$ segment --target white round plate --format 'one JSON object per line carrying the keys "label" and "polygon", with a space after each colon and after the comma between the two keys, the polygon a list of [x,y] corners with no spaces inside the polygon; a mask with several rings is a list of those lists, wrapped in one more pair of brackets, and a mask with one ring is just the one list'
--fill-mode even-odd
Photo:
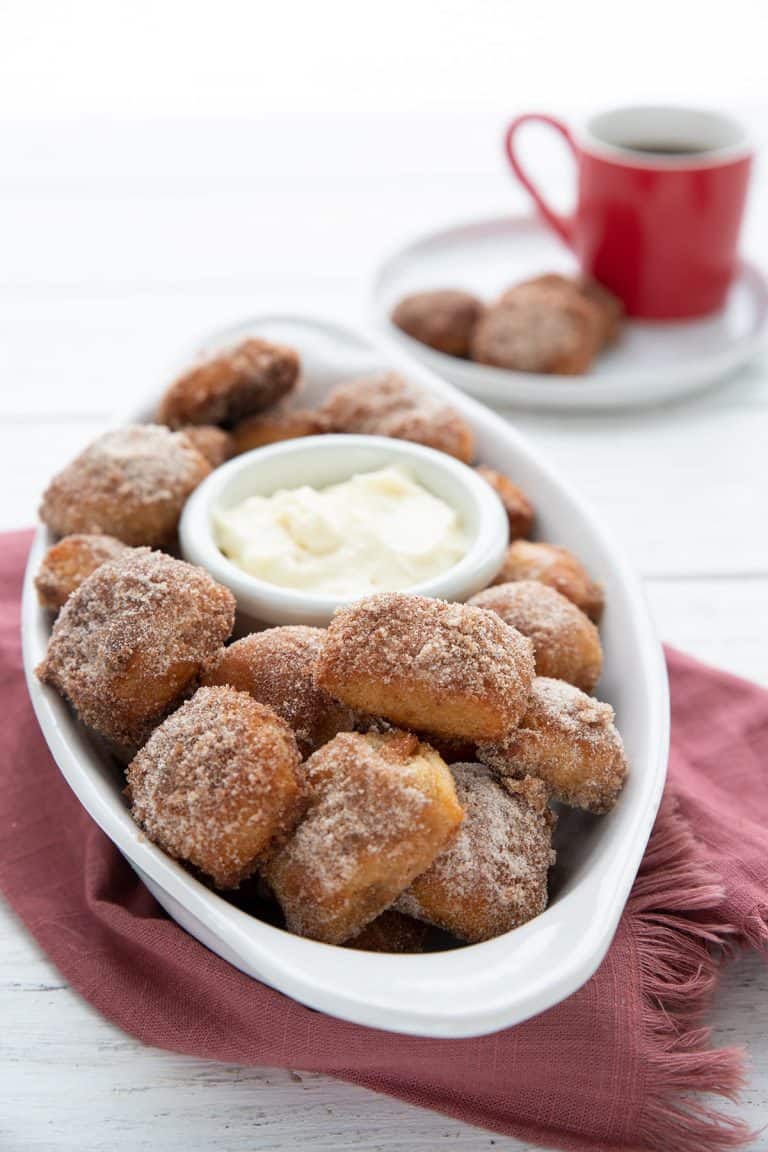
{"label": "white round plate", "polygon": [[530,276],[552,271],[576,272],[575,259],[536,217],[519,216],[479,221],[426,235],[393,255],[381,266],[374,280],[372,306],[377,329],[406,348],[413,357],[478,399],[503,407],[554,408],[564,410],[605,409],[651,405],[699,391],[732,374],[752,357],[762,342],[768,318],[768,282],[756,266],[744,262],[722,312],[702,320],[662,323],[627,321],[619,343],[599,356],[587,375],[574,377],[517,372],[474,363],[440,353],[406,336],[388,320],[398,299],[416,291],[452,287],[466,289],[490,300],[507,287]]}

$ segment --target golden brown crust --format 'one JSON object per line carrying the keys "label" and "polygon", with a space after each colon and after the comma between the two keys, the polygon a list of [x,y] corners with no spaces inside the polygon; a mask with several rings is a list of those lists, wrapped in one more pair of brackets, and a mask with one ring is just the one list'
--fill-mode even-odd
{"label": "golden brown crust", "polygon": [[207,662],[214,657],[233,628],[235,608],[234,596],[201,569],[149,549],[134,549],[98,567],[67,600],[54,625],[45,659],[36,674],[70,700],[84,723],[118,744],[135,748],[194,685]]}
{"label": "golden brown crust", "polygon": [[346,942],[346,947],[373,952],[406,954],[423,952],[429,929],[427,924],[391,909],[382,913],[356,936]]}
{"label": "golden brown crust", "polygon": [[254,871],[261,857],[293,830],[304,808],[305,800],[299,753],[289,728],[271,709],[254,701],[250,696],[226,687],[202,688],[159,727],[129,765],[127,776],[132,815],[148,837],[177,859],[185,860],[209,875],[218,888],[233,888]]}
{"label": "golden brown crust", "polygon": [[330,431],[329,422],[320,410],[300,409],[268,412],[250,418],[238,424],[233,430],[235,452],[239,454],[277,442],[314,435],[320,435]]}
{"label": "golden brown crust", "polygon": [[255,699],[271,707],[286,721],[296,737],[302,756],[306,757],[341,731],[351,731],[355,725],[355,717],[352,711],[314,683],[314,668],[326,635],[323,629],[303,626],[283,626],[248,635],[222,651],[215,663],[203,678],[204,685],[227,684],[241,691],[246,691]]}
{"label": "golden brown crust", "polygon": [[515,777],[531,775],[543,781],[556,799],[566,804],[597,813],[607,812],[613,807],[625,781],[628,766],[622,740],[614,724],[614,714],[610,705],[598,701],[563,681],[537,677],[532,686],[528,709],[519,726],[499,742],[478,745],[478,758],[504,775]]}
{"label": "golden brown crust", "polygon": [[546,909],[548,869],[555,862],[552,847],[553,814],[548,810],[546,788],[536,779],[500,782],[486,767],[475,763],[453,765],[452,771],[459,800],[467,815],[454,838],[426,872],[420,874],[396,902],[398,910],[442,928],[465,941],[474,943],[496,937],[525,923]]}
{"label": "golden brown crust", "polygon": [[176,428],[186,425],[212,424],[230,428],[246,418],[273,405],[295,387],[300,373],[300,359],[294,349],[257,338],[249,338],[231,347],[204,358],[171,384],[159,404],[156,417],[158,422]]}
{"label": "golden brown crust", "polygon": [[179,429],[213,468],[219,467],[234,455],[235,447],[232,436],[224,430],[214,425],[185,425]]}
{"label": "golden brown crust", "polygon": [[503,505],[508,517],[510,533],[510,541],[520,538],[530,537],[535,516],[534,507],[524,491],[503,474],[484,466],[477,466],[475,470],[496,492]]}
{"label": "golden brown crust", "polygon": [[459,413],[436,397],[417,389],[396,373],[381,373],[376,375],[357,379],[338,386],[329,393],[320,410],[328,421],[332,432],[388,436],[419,443],[451,455],[465,463],[470,463],[474,455],[474,436],[472,430]]}
{"label": "golden brown crust", "polygon": [[493,583],[498,584],[522,580],[534,580],[553,588],[575,604],[594,622],[599,622],[604,603],[603,586],[592,579],[580,561],[566,548],[548,543],[517,540],[511,544],[506,554],[503,566]]}
{"label": "golden brown crust", "polygon": [[286,845],[269,860],[264,873],[282,908],[290,931],[329,943],[342,943],[357,935],[393,902],[418,874],[426,869],[448,842],[463,817],[449,770],[433,750],[407,733],[395,732],[384,734],[340,733],[305,762],[309,792],[308,813]]}
{"label": "golden brown crust", "polygon": [[559,289],[523,284],[506,291],[495,305],[488,308],[475,327],[472,343],[472,358],[482,363],[518,371],[570,375],[582,374],[587,371],[599,348],[600,315],[598,308],[575,292],[564,292]]}
{"label": "golden brown crust", "polygon": [[190,493],[210,472],[209,464],[184,436],[157,425],[132,425],[101,435],[54,478],[45,491],[40,510],[41,519],[59,536],[78,534],[108,534],[129,545],[157,547],[169,544],[174,538],[183,506]]}
{"label": "golden brown crust", "polygon": [[469,355],[472,332],[482,310],[482,304],[476,297],[464,291],[448,289],[416,293],[401,299],[393,310],[391,317],[392,323],[414,339],[449,355],[465,358]]}
{"label": "golden brown crust", "polygon": [[76,590],[90,574],[103,563],[116,558],[126,551],[128,546],[111,536],[100,534],[77,534],[63,537],[45,553],[35,580],[38,602],[44,608],[57,613],[71,593]]}
{"label": "golden brown crust", "polygon": [[554,589],[536,581],[520,581],[492,586],[473,597],[468,603],[495,612],[508,624],[533,641],[537,676],[566,680],[585,691],[591,691],[598,682],[602,669],[602,650],[599,633],[593,622],[573,603]]}
{"label": "golden brown crust", "polygon": [[524,712],[534,670],[533,649],[530,641],[495,615],[470,606],[399,593],[387,593],[365,598],[337,611],[326,634],[325,644],[316,666],[316,680],[323,688],[352,707],[408,728],[466,740],[494,739],[516,723]]}

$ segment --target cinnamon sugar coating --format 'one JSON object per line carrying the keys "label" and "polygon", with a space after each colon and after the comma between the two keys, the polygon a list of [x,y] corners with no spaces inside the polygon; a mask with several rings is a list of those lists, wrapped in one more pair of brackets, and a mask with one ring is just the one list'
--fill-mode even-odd
{"label": "cinnamon sugar coating", "polygon": [[472,341],[471,357],[481,363],[524,372],[576,375],[586,372],[599,348],[600,315],[596,306],[579,295],[530,285],[518,285],[504,293],[496,304],[487,309],[476,325]]}
{"label": "cinnamon sugar coating", "polygon": [[136,747],[193,686],[207,662],[214,657],[232,630],[236,603],[230,591],[214,581],[204,570],[149,549],[134,549],[98,567],[67,600],[54,625],[45,659],[36,671],[39,678],[68,698],[85,724],[120,745]]}
{"label": "cinnamon sugar coating", "polygon": [[466,291],[446,289],[412,294],[400,300],[393,310],[391,317],[392,323],[414,339],[449,355],[465,358],[469,355],[472,332],[482,310],[482,302]]}
{"label": "cinnamon sugar coating", "polygon": [[593,622],[573,603],[554,589],[536,581],[525,580],[492,586],[471,598],[470,604],[495,612],[508,624],[516,628],[533,642],[537,676],[566,680],[585,691],[591,691],[599,679],[602,669],[602,648],[598,631]]}
{"label": "cinnamon sugar coating", "polygon": [[495,491],[503,505],[508,517],[511,541],[520,538],[528,538],[532,530],[535,514],[533,505],[523,490],[505,475],[485,466],[478,466],[475,470]]}
{"label": "cinnamon sugar coating", "polygon": [[452,768],[458,798],[467,814],[455,837],[427,871],[421,874],[397,900],[398,910],[442,928],[465,941],[475,943],[494,938],[527,922],[547,907],[547,874],[556,857],[551,845],[554,818],[547,805],[547,790],[541,782],[528,777],[520,781],[500,780],[480,763],[455,764]]}
{"label": "cinnamon sugar coating", "polygon": [[429,929],[425,922],[416,920],[392,909],[388,909],[371,922],[361,933],[346,942],[345,946],[359,950],[386,953],[418,953],[423,952]]}
{"label": "cinnamon sugar coating", "polygon": [[537,677],[532,685],[528,709],[518,728],[509,732],[500,742],[482,743],[478,746],[478,758],[506,776],[519,777],[531,774],[544,782],[554,798],[568,805],[599,813],[607,812],[613,807],[626,779],[628,764],[621,737],[615,726],[613,709],[563,681]]}
{"label": "cinnamon sugar coating", "polygon": [[234,346],[208,356],[174,381],[167,390],[158,407],[156,421],[174,428],[189,424],[212,424],[230,428],[251,415],[266,409],[286,395],[295,387],[299,376],[300,360],[294,349],[257,338],[248,338]]}
{"label": "cinnamon sugar coating", "polygon": [[554,309],[561,308],[578,317],[586,326],[592,346],[593,354],[599,352],[604,342],[604,334],[607,318],[596,298],[583,290],[580,278],[572,278],[553,273],[535,277],[511,287],[500,298],[499,302],[502,306],[510,303],[514,306],[520,298],[526,296],[539,299],[543,307]]}
{"label": "cinnamon sugar coating", "polygon": [[283,626],[248,635],[223,650],[203,679],[205,685],[228,684],[239,690],[248,692],[253,698],[273,708],[288,724],[295,736],[302,755],[306,757],[341,731],[351,731],[355,726],[355,717],[352,711],[314,683],[314,668],[324,641],[325,633],[323,629],[304,626]]}
{"label": "cinnamon sugar coating", "polygon": [[328,420],[331,431],[386,436],[420,443],[453,456],[465,463],[470,463],[474,455],[474,433],[459,413],[436,397],[417,389],[396,373],[382,373],[341,384],[329,393],[320,410]]}
{"label": "cinnamon sugar coating", "polygon": [[218,467],[232,457],[235,452],[235,445],[232,436],[223,429],[213,425],[184,425],[179,429],[207,461],[212,468]]}
{"label": "cinnamon sugar coating", "polygon": [[449,771],[435,751],[407,732],[392,732],[385,734],[340,733],[305,762],[309,793],[309,810],[288,843],[268,861],[264,873],[283,910],[289,931],[338,945],[356,936],[389,906],[420,872],[426,870],[454,833],[464,815]]}
{"label": "cinnamon sugar coating", "polygon": [[269,708],[228,687],[202,688],[158,727],[128,767],[127,777],[132,816],[151,840],[174,857],[194,865],[209,876],[219,889],[233,888],[254,872],[262,855],[293,830],[305,803],[298,748],[286,724]]}
{"label": "cinnamon sugar coating", "polygon": [[586,276],[567,277],[559,274],[551,273],[539,276],[524,282],[520,287],[536,288],[578,296],[585,300],[593,310],[596,339],[600,348],[610,345],[618,337],[624,313],[622,301],[596,280]]}
{"label": "cinnamon sugar coating", "polygon": [[496,739],[516,723],[525,712],[529,687],[534,674],[533,646],[529,640],[494,614],[472,606],[401,593],[388,593],[367,597],[335,612],[314,672],[319,685],[351,707],[409,728],[470,741]]}
{"label": "cinnamon sugar coating", "polygon": [[41,607],[56,612],[61,608],[69,596],[101,564],[117,557],[127,550],[127,546],[112,536],[100,534],[75,534],[63,538],[46,551],[35,579],[35,586]]}
{"label": "cinnamon sugar coating", "polygon": [[238,454],[274,443],[312,435],[319,435],[330,431],[329,422],[320,410],[294,409],[292,410],[268,412],[252,417],[238,424],[233,430],[235,452]]}
{"label": "cinnamon sugar coating", "polygon": [[534,580],[553,588],[575,604],[594,622],[599,622],[604,603],[603,586],[593,580],[577,557],[566,548],[548,543],[516,540],[510,546],[506,553],[503,565],[493,583],[498,584],[522,580]]}
{"label": "cinnamon sugar coating", "polygon": [[210,465],[186,437],[158,425],[129,425],[100,436],[56,476],[45,491],[40,510],[41,519],[58,535],[107,533],[130,545],[163,546],[173,540],[184,503],[192,491],[210,472]]}

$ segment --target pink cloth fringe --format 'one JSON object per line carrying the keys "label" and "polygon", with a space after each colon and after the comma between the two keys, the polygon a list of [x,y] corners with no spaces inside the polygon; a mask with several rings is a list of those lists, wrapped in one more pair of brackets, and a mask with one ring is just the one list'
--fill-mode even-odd
{"label": "pink cloth fringe", "polygon": [[[756,1136],[742,1121],[684,1095],[688,1093],[711,1093],[734,1101],[744,1082],[744,1051],[740,1047],[713,1049],[710,1045],[711,1030],[700,1025],[717,986],[720,961],[739,936],[739,928],[706,917],[723,903],[724,889],[712,864],[707,861],[672,797],[666,796],[658,815],[654,831],[627,908],[638,918],[637,939],[643,994],[642,1024],[649,1044],[645,1098],[639,1121],[640,1148],[663,1152],[712,1152],[743,1147]],[[760,938],[766,943],[765,923]]]}

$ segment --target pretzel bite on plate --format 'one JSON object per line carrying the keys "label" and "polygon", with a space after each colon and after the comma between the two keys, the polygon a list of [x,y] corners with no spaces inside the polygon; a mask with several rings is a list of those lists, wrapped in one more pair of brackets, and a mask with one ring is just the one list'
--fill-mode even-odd
{"label": "pretzel bite on plate", "polygon": [[56,476],[45,491],[40,510],[41,519],[59,536],[74,534],[109,534],[127,544],[157,547],[169,544],[174,538],[183,506],[191,492],[212,471],[207,461],[185,436],[158,425],[131,425],[101,435]]}
{"label": "pretzel bite on plate", "polygon": [[109,560],[115,559],[126,551],[128,546],[111,536],[100,534],[75,534],[63,538],[46,551],[35,579],[35,586],[40,606],[56,613],[61,608],[69,596],[99,566]]}
{"label": "pretzel bite on plate", "polygon": [[396,373],[382,373],[340,384],[328,394],[320,410],[328,421],[332,432],[387,436],[423,444],[453,456],[465,463],[470,463],[474,455],[474,433],[459,413],[436,397],[418,390]]}
{"label": "pretzel bite on plate", "polygon": [[236,601],[229,590],[216,583],[204,570],[149,549],[132,549],[113,561],[102,564],[69,596],[53,627],[45,659],[36,671],[40,680],[54,687],[73,704],[82,722],[120,746],[138,747],[164,716],[192,688],[204,667],[217,653],[233,628]]}
{"label": "pretzel bite on plate", "polygon": [[596,280],[586,276],[567,277],[559,274],[551,273],[542,275],[526,281],[517,287],[537,288],[579,296],[593,309],[596,337],[599,348],[603,348],[615,342],[619,334],[624,313],[622,301]]}
{"label": "pretzel bite on plate", "polygon": [[565,680],[586,691],[591,691],[599,679],[602,669],[602,650],[599,633],[593,622],[574,604],[552,588],[533,579],[494,585],[471,598],[469,604],[496,612],[507,624],[514,627],[533,642],[537,676],[550,677]]}
{"label": "pretzel bite on plate", "polygon": [[411,734],[397,731],[388,733],[341,733],[305,762],[309,793],[309,810],[291,838],[267,863],[264,874],[283,910],[289,931],[329,943],[341,944],[356,936],[388,907],[419,873],[425,871],[451,838],[463,817],[450,772],[435,751]]}
{"label": "pretzel bite on plate", "polygon": [[129,765],[127,777],[132,816],[151,840],[174,857],[194,865],[211,878],[218,889],[233,888],[254,872],[263,854],[293,830],[304,807],[304,793],[299,752],[287,725],[269,708],[228,687],[203,688],[161,724]]}
{"label": "pretzel bite on plate", "polygon": [[483,308],[481,301],[466,291],[446,289],[412,294],[400,300],[392,312],[391,319],[393,324],[417,341],[449,355],[466,358],[469,354],[472,333]]}
{"label": "pretzel bite on plate", "polygon": [[346,942],[346,947],[367,951],[387,953],[422,953],[429,930],[425,922],[417,920],[391,909],[382,913],[356,936]]}
{"label": "pretzel bite on plate", "polygon": [[538,677],[533,681],[528,708],[518,727],[500,741],[478,744],[478,758],[503,775],[512,777],[535,776],[546,784],[552,796],[565,804],[597,813],[607,812],[613,807],[626,779],[628,764],[621,737],[614,724],[614,715],[612,707],[587,695],[574,686],[560,680]]}
{"label": "pretzel bite on plate", "polygon": [[486,310],[474,329],[471,351],[472,358],[481,363],[522,372],[579,375],[587,371],[599,348],[601,319],[597,307],[577,294],[528,285],[518,285],[504,293],[498,302]]}
{"label": "pretzel bite on plate", "polygon": [[603,586],[593,581],[580,561],[566,548],[547,543],[516,539],[509,547],[502,567],[493,584],[524,580],[534,580],[553,588],[575,604],[594,622],[599,622],[604,604]]}
{"label": "pretzel bite on plate", "polygon": [[288,724],[295,736],[302,755],[306,757],[341,731],[351,731],[355,726],[355,717],[352,711],[314,683],[314,668],[326,635],[323,629],[298,625],[276,627],[246,636],[223,650],[201,682],[208,685],[225,684],[249,693],[253,698],[273,708]]}
{"label": "pretzel bite on plate", "polygon": [[510,540],[528,537],[532,530],[535,512],[533,506],[523,490],[503,474],[484,466],[478,466],[475,470],[496,492],[507,514],[510,531]]}
{"label": "pretzel bite on plate", "polygon": [[546,787],[539,781],[528,777],[520,781],[501,781],[483,765],[472,763],[452,766],[457,795],[467,814],[455,837],[427,871],[418,876],[397,901],[398,910],[442,928],[465,941],[475,943],[491,939],[525,923],[544,910],[547,903],[547,874],[556,857],[552,848],[553,815],[548,808]]}
{"label": "pretzel bite on plate", "polygon": [[257,338],[248,338],[234,346],[204,357],[169,386],[158,407],[156,420],[175,429],[187,424],[212,424],[230,428],[247,417],[271,406],[293,390],[298,380],[301,362],[294,349]]}
{"label": "pretzel bite on plate", "polygon": [[495,614],[476,607],[402,593],[387,593],[367,597],[335,612],[315,669],[316,683],[353,708],[415,730],[470,741],[496,739],[522,718],[535,668],[532,643]]}
{"label": "pretzel bite on plate", "polygon": [[219,467],[235,454],[235,445],[232,436],[223,429],[213,425],[184,425],[179,429],[213,468]]}
{"label": "pretzel bite on plate", "polygon": [[251,417],[237,425],[233,430],[233,434],[236,455],[274,443],[312,435],[319,435],[329,431],[329,422],[320,410],[300,409],[282,411],[268,412]]}

